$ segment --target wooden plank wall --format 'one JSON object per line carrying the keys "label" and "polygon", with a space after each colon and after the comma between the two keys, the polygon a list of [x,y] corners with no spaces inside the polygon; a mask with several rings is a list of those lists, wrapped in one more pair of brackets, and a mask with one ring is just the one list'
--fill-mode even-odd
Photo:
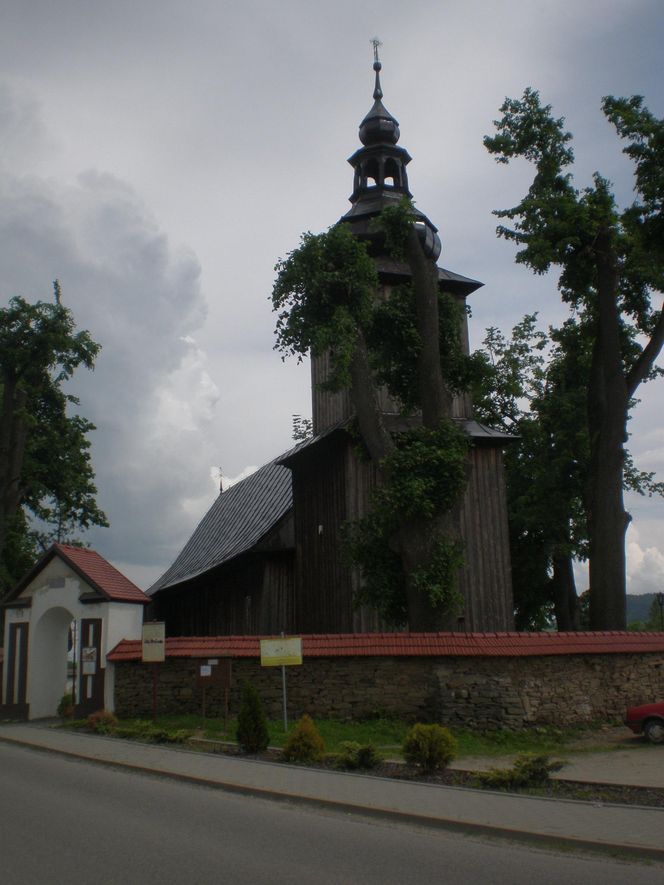
{"label": "wooden plank wall", "polygon": [[471,451],[471,468],[463,504],[461,520],[461,532],[464,543],[465,564],[460,576],[460,587],[465,599],[464,628],[469,631],[501,631],[514,629],[506,497],[502,450],[497,446],[476,445]]}
{"label": "wooden plank wall", "polygon": [[290,551],[278,554],[247,556],[171,590],[163,591],[155,598],[155,618],[165,621],[167,636],[238,635],[275,634],[294,631],[294,578],[293,555]]}
{"label": "wooden plank wall", "polygon": [[324,439],[316,446],[313,455],[300,457],[293,467],[293,493],[296,548],[296,629],[301,632],[353,632],[351,571],[342,559],[339,540],[341,527],[347,516],[345,485],[344,452],[347,442],[343,436]]}

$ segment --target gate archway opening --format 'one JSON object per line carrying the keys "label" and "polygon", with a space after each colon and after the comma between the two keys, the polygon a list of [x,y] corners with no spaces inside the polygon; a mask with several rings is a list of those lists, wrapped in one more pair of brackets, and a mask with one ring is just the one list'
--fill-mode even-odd
{"label": "gate archway opening", "polygon": [[44,613],[34,627],[31,639],[31,651],[28,677],[30,697],[30,718],[42,718],[56,716],[59,703],[68,688],[68,642],[70,626],[74,619],[73,615],[68,609],[61,606],[55,606]]}

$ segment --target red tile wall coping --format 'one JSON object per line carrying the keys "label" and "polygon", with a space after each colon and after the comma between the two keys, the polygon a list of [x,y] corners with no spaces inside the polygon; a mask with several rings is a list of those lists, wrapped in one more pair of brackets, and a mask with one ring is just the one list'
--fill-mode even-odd
{"label": "red tile wall coping", "polygon": [[[425,657],[429,656],[508,657],[543,656],[549,655],[649,653],[664,652],[664,632],[651,633],[620,631],[557,633],[412,633],[399,634],[379,633],[364,634],[302,635],[302,652],[305,657],[382,656]],[[243,658],[256,658],[260,656],[260,639],[277,637],[174,637],[166,640],[166,657],[171,658],[202,658],[220,656]],[[141,660],[141,640],[123,640],[108,654],[108,660],[115,662]]]}

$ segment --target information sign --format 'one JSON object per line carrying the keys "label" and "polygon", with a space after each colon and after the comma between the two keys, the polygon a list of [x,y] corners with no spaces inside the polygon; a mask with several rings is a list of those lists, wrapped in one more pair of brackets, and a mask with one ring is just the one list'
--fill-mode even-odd
{"label": "information sign", "polygon": [[165,624],[162,622],[148,622],[143,625],[142,636],[142,661],[145,662],[155,663],[164,662],[165,658]]}
{"label": "information sign", "polygon": [[271,639],[260,639],[261,661],[261,666],[277,666],[302,665],[302,649],[300,637],[282,637]]}
{"label": "information sign", "polygon": [[81,651],[81,663],[82,675],[87,676],[95,675],[97,671],[97,648],[93,646],[89,647],[83,647]]}

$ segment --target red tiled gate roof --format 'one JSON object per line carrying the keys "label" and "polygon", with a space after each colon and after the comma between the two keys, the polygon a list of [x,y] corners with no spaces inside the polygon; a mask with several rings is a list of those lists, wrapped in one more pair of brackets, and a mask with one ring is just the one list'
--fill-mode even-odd
{"label": "red tiled gate roof", "polygon": [[102,597],[110,601],[148,605],[151,599],[137,586],[99,554],[92,549],[56,543],[51,546],[30,571],[11,592],[7,598],[10,601],[17,598],[25,587],[38,575],[53,558],[57,556],[65,563],[95,591]]}
{"label": "red tiled gate roof", "polygon": [[[615,632],[552,633],[422,633],[318,634],[302,636],[303,657],[374,656],[414,657],[421,656],[515,657],[551,655],[664,652],[664,633]],[[203,658],[219,656],[256,658],[260,656],[260,637],[236,636],[232,637],[179,637],[166,639],[166,656],[174,658]],[[122,640],[107,657],[111,661],[141,660],[141,640]]]}

